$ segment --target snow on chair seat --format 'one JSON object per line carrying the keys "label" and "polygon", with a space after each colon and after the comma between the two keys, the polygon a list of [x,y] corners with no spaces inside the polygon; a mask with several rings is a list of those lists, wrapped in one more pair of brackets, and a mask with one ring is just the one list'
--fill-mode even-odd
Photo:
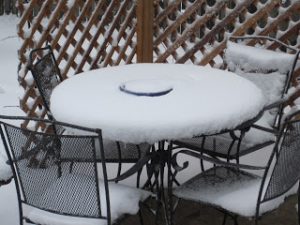
{"label": "snow on chair seat", "polygon": [[0,186],[4,184],[6,184],[10,182],[13,176],[10,165],[7,164],[6,161],[7,163],[7,158],[5,157],[1,154],[0,155]]}
{"label": "snow on chair seat", "polygon": [[[183,170],[188,167],[188,162],[177,164],[178,156],[183,154],[204,160],[214,164],[216,166],[197,174],[180,186],[173,189],[173,195],[179,198],[210,205],[218,209],[233,218],[237,224],[237,215],[255,218],[257,224],[259,217],[263,214],[276,208],[284,201],[287,196],[297,192],[296,188],[300,178],[300,153],[299,149],[300,143],[300,118],[299,120],[300,110],[288,114],[283,125],[281,128],[272,152],[266,165],[262,167],[258,166],[238,164],[222,161],[213,157],[204,156],[203,154],[187,150],[181,150],[172,156],[172,165],[176,172]],[[262,176],[258,176],[256,172],[249,171],[262,170]]]}
{"label": "snow on chair seat", "polygon": [[[251,173],[241,172],[231,168],[217,167],[208,170],[194,177],[179,187],[174,189],[174,195],[180,198],[201,202],[220,207],[229,211],[245,217],[255,217],[257,201],[257,198],[262,180],[262,177],[260,177]],[[279,198],[266,203],[262,204],[260,211],[260,215],[276,208],[284,201],[285,195]]]}
{"label": "snow on chair seat", "polygon": [[[55,121],[24,117],[8,116],[0,115],[0,121],[1,135],[9,161],[14,166],[12,166],[19,205],[20,220],[20,224],[27,220],[30,222],[32,220],[38,224],[50,225],[63,224],[95,224],[88,222],[86,223],[84,219],[91,220],[95,219],[101,224],[111,224],[112,221],[119,220],[126,214],[133,214],[139,211],[139,202],[145,200],[151,193],[132,187],[127,187],[123,185],[109,183],[106,166],[105,151],[111,151],[103,147],[102,133],[100,129],[93,129]],[[63,126],[67,130],[73,130],[72,134],[59,134],[53,130],[49,129],[47,133],[31,130],[14,125],[16,121],[32,123],[39,121],[49,127]],[[33,159],[46,159],[42,167],[36,167],[29,162]],[[73,164],[74,166],[71,172],[69,164]],[[97,154],[101,156],[101,160],[96,158]],[[28,206],[32,207],[28,212]],[[82,152],[85,153],[83,158]]]}
{"label": "snow on chair seat", "polygon": [[[27,207],[28,215],[24,215],[33,222],[38,224],[49,225],[106,225],[108,221],[104,219],[82,218],[60,215],[49,212],[50,211],[63,211],[71,205],[79,211],[84,211],[86,206],[81,202],[85,202],[86,195],[93,189],[91,184],[93,178],[80,174],[67,174],[57,179],[57,181],[50,186],[48,188],[39,198],[40,204],[42,207],[44,203],[46,207],[49,211],[47,211],[31,207]],[[127,214],[135,215],[139,210],[139,202],[144,200],[150,196],[150,193],[144,190],[134,188],[120,184],[113,183],[109,183],[110,207],[111,209],[112,223],[119,218]],[[78,200],[75,205],[64,193],[70,192],[70,187],[72,187],[72,191],[78,194]],[[105,199],[105,190],[103,181],[99,180],[100,199]],[[101,201],[101,210],[106,217],[107,206],[105,201]],[[74,187],[74,183],[78,184]]]}

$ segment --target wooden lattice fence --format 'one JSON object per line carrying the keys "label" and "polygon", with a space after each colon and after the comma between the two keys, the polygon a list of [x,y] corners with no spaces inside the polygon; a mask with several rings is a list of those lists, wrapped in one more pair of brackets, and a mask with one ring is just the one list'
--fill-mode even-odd
{"label": "wooden lattice fence", "polygon": [[[168,63],[192,63],[198,65],[209,65],[222,68],[223,64],[222,56],[226,47],[226,41],[229,36],[250,34],[259,35],[269,35],[296,47],[300,48],[300,0],[294,0],[194,0],[66,0],[62,1],[54,0],[32,0],[25,5],[22,0],[18,0],[19,11],[21,15],[18,31],[19,36],[24,40],[19,52],[20,66],[19,81],[24,89],[24,94],[20,102],[22,109],[30,116],[45,117],[45,111],[43,107],[31,75],[27,70],[28,54],[31,49],[41,47],[48,43],[52,46],[64,79],[80,72],[102,67],[141,62]],[[269,48],[277,48],[273,44]],[[299,68],[296,74],[300,74]]]}

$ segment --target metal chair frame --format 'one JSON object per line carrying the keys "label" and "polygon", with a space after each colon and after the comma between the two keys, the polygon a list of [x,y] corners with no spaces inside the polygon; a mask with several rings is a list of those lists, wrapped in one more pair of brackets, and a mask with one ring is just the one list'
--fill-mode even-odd
{"label": "metal chair frame", "polygon": [[[20,219],[20,225],[24,225],[24,221],[32,223],[30,219],[24,216],[23,205],[28,205],[51,213],[55,213],[59,215],[96,219],[105,219],[108,225],[112,224],[111,208],[108,182],[110,181],[107,174],[105,151],[103,144],[102,133],[101,129],[94,129],[52,120],[17,116],[10,116],[0,115],[0,132],[6,152],[8,156],[8,161],[12,170],[17,193]],[[98,194],[96,194],[96,204],[97,210],[95,210],[97,215],[80,215],[69,213],[42,207],[33,200],[28,200],[27,196],[33,193],[28,194],[24,188],[18,162],[29,159],[31,156],[43,151],[47,153],[51,151],[53,158],[53,164],[57,170],[57,178],[59,178],[64,174],[70,173],[66,168],[62,171],[63,163],[87,163],[91,164],[92,172],[95,176],[93,178],[94,184]],[[43,123],[47,126],[54,128],[57,126],[62,126],[68,129],[76,130],[75,134],[59,134],[53,129],[48,130],[48,133],[30,130],[10,124],[18,120],[21,122],[25,121],[30,122],[39,122]],[[81,159],[77,154],[72,157],[74,145],[68,145],[70,139],[83,140],[90,142],[89,149],[89,155]],[[24,144],[19,151],[23,154],[17,155],[14,150],[17,148],[13,143],[17,135],[8,130],[11,129],[16,130],[26,138],[26,141],[22,140]],[[103,186],[105,195],[104,200],[100,195],[100,186],[98,178],[100,173],[97,166],[101,162]],[[120,218],[115,219],[114,224],[119,223],[128,216],[124,215]],[[101,202],[105,200],[106,208],[106,213],[101,208]],[[141,212],[139,210],[140,223],[143,224]],[[41,171],[44,170],[40,168],[31,168]],[[100,153],[100,159],[95,156]],[[71,153],[71,158],[67,153]],[[62,146],[63,140],[65,144]],[[35,135],[39,136],[37,139]]]}
{"label": "metal chair frame", "polygon": [[[61,75],[60,70],[56,61],[54,54],[50,45],[45,46],[47,47],[35,49],[30,52],[29,59],[29,63],[28,68],[31,72],[35,81],[37,87],[41,95],[42,100],[47,112],[47,114],[51,120],[53,118],[50,109],[50,95],[49,95],[45,92],[43,87],[44,85],[42,79],[43,74],[40,74],[40,72],[36,67],[41,63],[42,63],[50,57],[51,61],[50,67],[54,69],[56,74],[49,74],[51,77],[56,79],[56,85],[63,81],[63,79]],[[35,61],[36,57],[40,57],[39,58]],[[40,54],[43,53],[46,52],[46,54]],[[50,87],[53,88],[55,87]]]}
{"label": "metal chair frame", "polygon": [[[43,138],[48,139],[48,143],[54,143],[59,149],[60,138],[65,137],[71,137],[71,135],[61,135],[54,132],[52,134],[48,134],[35,131],[32,131],[12,125],[8,121],[19,120],[26,121],[30,121],[41,122],[54,127],[58,125],[73,129],[79,130],[83,132],[88,132],[90,135],[72,135],[72,138],[86,138],[90,139],[92,138],[98,141],[100,146],[99,150],[102,159],[101,164],[102,162],[103,178],[106,198],[105,199],[107,207],[107,216],[103,216],[100,207],[100,197],[98,177],[97,163],[100,163],[95,159],[96,153],[96,148],[93,149],[93,159],[85,160],[71,159],[73,162],[88,162],[93,164],[94,172],[95,176],[95,183],[99,194],[98,195],[97,203],[98,207],[98,218],[107,220],[108,224],[111,224],[111,219],[110,204],[108,182],[104,151],[102,138],[102,134],[100,129],[92,129],[69,124],[50,120],[46,120],[34,118],[21,117],[9,116],[5,116],[1,115],[0,118],[1,131],[1,135],[11,166],[17,191],[17,195],[19,204],[20,224],[23,224],[23,219],[28,220],[28,218],[24,218],[22,204],[30,204],[27,200],[23,185],[21,179],[19,168],[16,164],[19,160],[25,159],[29,157],[35,153],[35,150],[19,157],[16,156],[13,150],[11,137],[7,131],[7,127],[11,127],[18,130],[22,133],[24,131],[30,135],[27,141],[33,141],[32,136],[37,135],[41,135]],[[61,175],[60,170],[60,163],[64,161],[68,162],[70,159],[64,159],[58,154],[56,159],[58,173],[57,174],[58,178]],[[44,208],[39,208],[48,212],[52,212],[54,211]],[[96,217],[90,216],[81,216],[79,217],[92,218]],[[54,212],[63,215],[69,215],[66,213]],[[42,148],[44,144],[48,144],[40,142]],[[51,147],[47,149],[47,150],[51,150]],[[79,216],[77,215],[71,215],[72,216]]]}
{"label": "metal chair frame", "polygon": [[[299,140],[300,122],[300,110],[290,114],[285,118],[285,122],[281,125],[280,130],[273,149],[266,166],[263,167],[259,166],[237,164],[226,162],[210,156],[206,156],[194,151],[188,150],[181,150],[174,154],[171,160],[172,168],[177,172],[181,171],[188,167],[189,162],[184,162],[181,167],[177,162],[177,156],[180,154],[185,154],[214,164],[215,165],[227,168],[231,168],[243,174],[243,170],[264,170],[257,198],[255,218],[255,224],[257,225],[259,220],[262,215],[260,215],[260,208],[262,203],[269,201],[281,196],[291,189],[297,182],[299,183],[298,192],[298,205],[300,205],[300,167],[296,169],[294,168],[289,174],[293,176],[288,182],[288,184],[280,178],[284,172],[287,173],[287,171],[282,171],[280,166],[284,163],[288,163],[289,167],[291,167],[290,161],[286,162],[286,155],[280,156],[290,149],[283,149],[283,146],[289,148],[291,143],[284,143],[290,141],[290,131],[295,130],[294,124],[298,124],[298,136],[291,136],[295,140]],[[174,176],[174,172],[169,172],[168,192],[170,201],[169,204],[169,209],[170,223],[174,225],[173,217],[172,196],[173,198],[172,189]],[[225,213],[224,218],[223,225],[225,225],[228,216],[234,220],[234,224],[237,225],[237,215],[215,205],[211,205],[213,207]],[[300,162],[300,154],[291,156],[290,160],[295,160],[294,167],[296,162]],[[280,188],[276,189],[272,189],[272,185],[277,185],[276,181],[277,181],[279,175],[279,179]],[[300,225],[300,213],[298,209],[298,221]],[[209,205],[211,204],[204,202],[201,203]],[[270,180],[266,179],[270,174]],[[271,166],[275,163],[273,167]]]}
{"label": "metal chair frame", "polygon": [[[242,40],[252,40],[258,42],[273,41],[272,45],[276,45],[280,47],[278,49],[284,48],[285,51],[290,50],[288,51],[292,51],[295,57],[292,65],[286,76],[284,87],[281,93],[281,98],[284,100],[274,103],[276,104],[273,103],[265,107],[265,111],[271,109],[275,107],[278,107],[277,118],[273,126],[277,132],[280,127],[281,121],[283,114],[283,110],[285,105],[288,101],[288,99],[284,99],[285,93],[286,95],[291,85],[291,82],[300,53],[300,50],[291,46],[288,45],[274,38],[267,36],[232,36],[228,39],[231,40],[235,41]],[[260,126],[256,126],[257,129]]]}
{"label": "metal chair frame", "polygon": [[[183,140],[177,140],[173,142],[173,146],[175,143],[176,148],[185,148],[189,149],[216,157],[224,158],[228,160],[236,160],[239,164],[239,157],[253,152],[263,148],[270,145],[275,142],[271,140],[263,143],[257,144],[240,152],[240,148],[243,142],[243,138],[246,133],[251,127],[262,131],[271,133],[275,136],[279,134],[279,129],[282,122],[283,112],[285,105],[288,103],[289,99],[286,99],[285,96],[290,88],[291,82],[296,65],[300,54],[300,50],[296,48],[290,46],[280,41],[270,37],[264,36],[233,36],[228,39],[237,41],[238,40],[271,41],[275,44],[291,51],[295,52],[295,58],[293,62],[292,66],[288,73],[286,77],[284,88],[281,95],[282,99],[276,102],[271,104],[264,107],[263,112],[277,107],[278,109],[273,129],[268,128],[260,126],[254,123],[246,129],[235,129],[241,131],[240,135],[236,134],[235,130],[229,131],[232,140],[228,147],[226,150],[226,154],[216,151],[216,146],[215,141],[217,141],[217,137],[207,137],[210,138],[214,138],[213,143],[212,149],[204,147],[207,141],[205,136],[201,139],[199,144],[191,144]],[[232,154],[232,149],[236,143],[236,153]],[[201,165],[203,169],[204,169],[202,160]]]}
{"label": "metal chair frame", "polygon": [[[30,52],[28,69],[31,71],[37,87],[41,95],[43,102],[45,108],[47,112],[48,118],[52,120],[55,120],[50,110],[50,95],[45,92],[43,86],[44,86],[42,76],[44,75],[38,71],[37,66],[50,58],[51,60],[51,64],[50,66],[54,69],[55,73],[49,75],[53,76],[56,82],[55,85],[56,85],[63,81],[62,77],[51,46],[47,45],[46,47],[42,48],[35,49]],[[134,163],[138,161],[141,157],[143,151],[149,152],[151,147],[150,145],[146,148],[142,148],[142,145],[126,143],[127,147],[122,147],[122,143],[117,141],[115,142],[117,150],[118,158],[117,157],[109,162],[114,163],[118,163],[117,177],[121,175],[122,169],[122,163]],[[122,152],[125,151],[133,151],[130,147],[135,148],[135,158],[124,158]],[[137,174],[137,187],[140,187],[140,182],[141,170]],[[54,89],[54,86],[49,87]],[[38,59],[35,58],[38,57]]]}

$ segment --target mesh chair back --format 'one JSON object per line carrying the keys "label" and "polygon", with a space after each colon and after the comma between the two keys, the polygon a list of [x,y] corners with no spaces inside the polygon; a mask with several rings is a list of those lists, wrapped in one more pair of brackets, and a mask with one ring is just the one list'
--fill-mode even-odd
{"label": "mesh chair back", "polygon": [[[12,165],[15,176],[16,185],[19,195],[20,202],[51,212],[68,215],[95,218],[110,218],[110,212],[108,192],[108,184],[105,163],[102,159],[103,181],[99,182],[96,159],[96,151],[100,152],[100,156],[104,156],[102,140],[100,131],[81,128],[62,123],[45,120],[38,120],[50,126],[54,126],[58,125],[63,126],[67,129],[72,129],[72,133],[84,133],[84,135],[59,135],[56,133],[41,133],[11,125],[2,119],[1,126],[1,135],[5,143],[6,150]],[[30,161],[33,157],[40,159],[47,158],[44,168],[38,168],[31,166]],[[69,172],[69,160],[74,163],[78,163],[72,173]],[[105,212],[100,208],[105,204]],[[82,150],[86,155],[82,159]]]}
{"label": "mesh chair back", "polygon": [[[269,163],[269,171],[266,171],[265,176],[266,182],[269,178],[269,181],[266,187],[262,202],[268,201],[281,195],[288,191],[300,178],[300,119],[286,122],[280,138],[278,138],[273,154]],[[275,163],[273,171],[270,166],[272,161],[276,160]]]}
{"label": "mesh chair back", "polygon": [[53,90],[62,80],[61,74],[56,61],[54,55],[50,46],[46,46],[48,47],[33,50],[30,54],[30,61],[29,70],[31,70],[32,74],[42,98],[45,107],[48,112],[50,112],[50,100],[51,94]]}
{"label": "mesh chair back", "polygon": [[[281,99],[287,92],[290,86],[292,75],[296,65],[299,55],[299,50],[277,40],[266,36],[245,36],[243,37],[231,37],[227,44],[227,47],[224,58],[229,70],[233,71],[256,84],[262,91],[266,98],[268,103],[272,103]],[[275,108],[270,111],[270,116],[269,120],[270,125],[276,128],[279,128],[283,107]],[[245,43],[233,43],[232,41],[237,42],[242,41]],[[255,45],[255,47],[244,45],[246,44]]]}

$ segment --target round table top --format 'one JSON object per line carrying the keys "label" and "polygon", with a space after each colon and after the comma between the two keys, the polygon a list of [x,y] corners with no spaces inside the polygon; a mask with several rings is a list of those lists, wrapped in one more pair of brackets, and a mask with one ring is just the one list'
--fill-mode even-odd
{"label": "round table top", "polygon": [[262,109],[265,103],[262,92],[253,83],[230,72],[206,67],[182,64],[132,64],[94,70],[82,73],[65,80],[54,89],[51,98],[51,111],[56,120],[72,123],[83,126],[102,129],[103,138],[133,143],[140,143],[144,142],[153,143],[160,140],[187,138],[197,135],[214,134],[226,129],[231,129],[246,121],[255,117]]}

